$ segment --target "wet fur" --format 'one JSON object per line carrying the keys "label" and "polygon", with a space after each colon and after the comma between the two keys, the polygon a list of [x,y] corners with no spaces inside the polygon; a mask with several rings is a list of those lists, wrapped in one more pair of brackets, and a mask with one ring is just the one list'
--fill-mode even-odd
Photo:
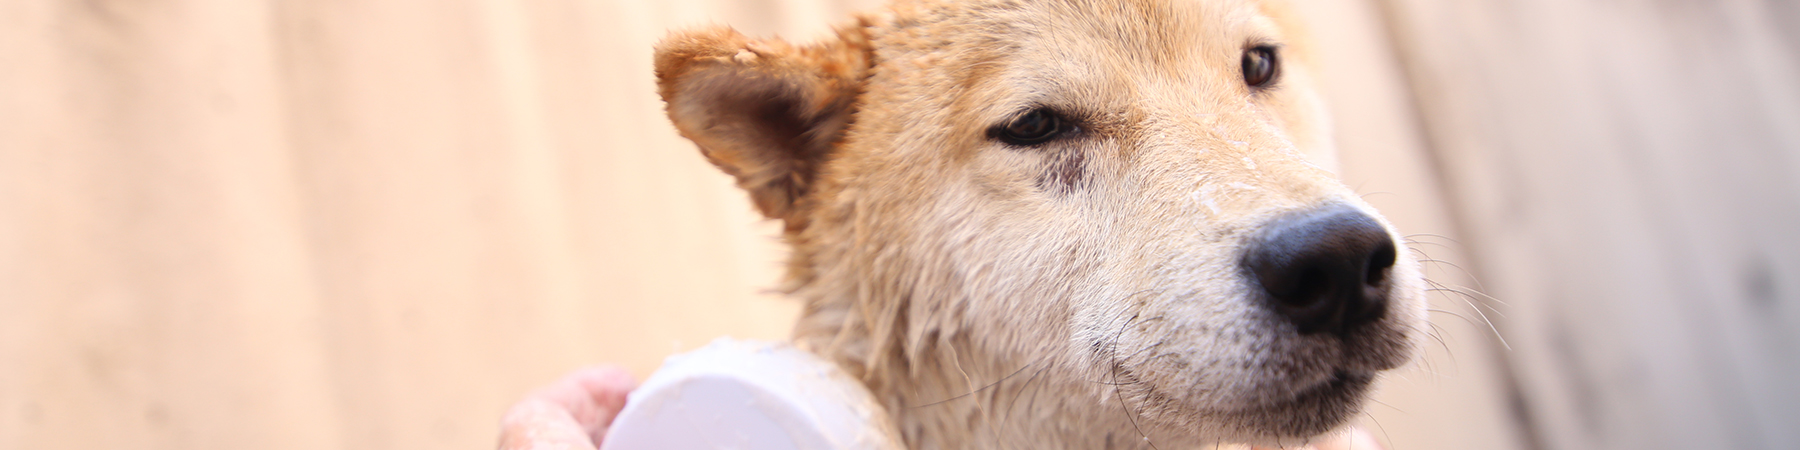
{"label": "wet fur", "polygon": [[[1244,245],[1265,224],[1294,212],[1336,203],[1372,211],[1328,171],[1333,153],[1305,42],[1286,6],[1238,0],[902,1],[840,29],[835,38],[807,46],[747,37],[723,26],[679,32],[658,45],[656,71],[670,117],[716,166],[735,177],[765,215],[784,221],[791,254],[785,290],[805,304],[793,339],[863,379],[885,406],[899,435],[913,448],[1185,448],[1215,443],[1298,444],[1342,425],[1360,410],[1372,375],[1411,358],[1424,312],[1417,262],[1404,253],[1389,279],[1392,305],[1382,320],[1345,336],[1303,335],[1269,311],[1239,265]],[[1082,124],[1076,136],[1035,147],[1014,147],[991,140],[987,129],[1025,110],[1049,106]],[[1263,91],[1245,86],[1237,63],[1247,45],[1279,45],[1285,62],[1279,84]]]}

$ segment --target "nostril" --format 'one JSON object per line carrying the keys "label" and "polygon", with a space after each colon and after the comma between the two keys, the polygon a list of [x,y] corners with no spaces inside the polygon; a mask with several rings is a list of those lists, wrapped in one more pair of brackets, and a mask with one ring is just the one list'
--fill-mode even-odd
{"label": "nostril", "polygon": [[1284,217],[1265,226],[1263,233],[1251,242],[1243,260],[1244,266],[1266,293],[1273,310],[1290,320],[1303,334],[1331,330],[1339,332],[1380,318],[1384,314],[1387,289],[1382,286],[1397,258],[1397,250],[1385,227],[1372,217],[1345,204]]}
{"label": "nostril", "polygon": [[1307,267],[1301,274],[1296,283],[1298,291],[1292,295],[1286,296],[1303,300],[1322,297],[1329,294],[1330,284],[1330,279],[1326,271],[1318,267]]}
{"label": "nostril", "polygon": [[1378,285],[1385,279],[1389,269],[1395,264],[1397,256],[1397,249],[1390,243],[1386,245],[1378,245],[1374,253],[1368,261],[1364,283],[1370,285]]}
{"label": "nostril", "polygon": [[1262,286],[1276,302],[1287,308],[1308,308],[1321,299],[1330,298],[1332,286],[1330,274],[1324,268],[1314,265],[1299,266],[1297,270],[1288,270],[1264,264],[1263,270],[1253,270]]}

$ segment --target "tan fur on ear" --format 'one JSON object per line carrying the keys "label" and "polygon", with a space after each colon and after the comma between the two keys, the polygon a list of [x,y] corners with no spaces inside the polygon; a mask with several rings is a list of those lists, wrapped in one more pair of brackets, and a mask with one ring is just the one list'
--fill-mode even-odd
{"label": "tan fur on ear", "polygon": [[866,19],[855,26],[838,29],[837,38],[799,48],[779,39],[753,40],[725,26],[675,33],[656,46],[655,68],[666,111],[682,135],[695,142],[710,161],[737,179],[738,185],[748,191],[758,208],[768,217],[785,220],[790,229],[798,229],[803,223],[795,205],[808,191],[818,169],[851,120],[855,102],[872,59]]}

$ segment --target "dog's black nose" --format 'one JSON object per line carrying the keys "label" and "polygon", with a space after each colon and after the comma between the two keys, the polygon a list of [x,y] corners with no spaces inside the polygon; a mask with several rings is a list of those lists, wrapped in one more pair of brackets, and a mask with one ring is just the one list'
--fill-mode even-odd
{"label": "dog's black nose", "polygon": [[1340,334],[1357,326],[1379,319],[1385,311],[1387,300],[1386,278],[1397,257],[1396,246],[1383,226],[1372,217],[1348,206],[1334,206],[1276,219],[1251,244],[1242,263],[1266,292],[1272,308],[1293,323],[1304,334],[1328,331]]}

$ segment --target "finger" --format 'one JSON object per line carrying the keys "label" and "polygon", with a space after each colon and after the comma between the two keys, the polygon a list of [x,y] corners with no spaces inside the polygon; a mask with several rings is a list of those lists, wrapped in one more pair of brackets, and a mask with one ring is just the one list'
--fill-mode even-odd
{"label": "finger", "polygon": [[502,420],[502,428],[499,446],[500,450],[596,450],[596,444],[588,431],[578,424],[562,405],[539,398],[527,398],[511,408]]}
{"label": "finger", "polygon": [[533,392],[515,408],[518,418],[511,423],[520,431],[528,430],[543,436],[553,436],[560,440],[570,434],[566,428],[575,430],[592,447],[601,442],[607,428],[625,404],[627,395],[637,384],[628,370],[614,366],[595,366],[579,370]]}
{"label": "finger", "polygon": [[575,417],[576,421],[594,437],[595,442],[599,442],[608,427],[624,407],[629,393],[636,388],[635,378],[625,369],[614,366],[595,366],[580,370],[564,378],[579,389],[583,408],[571,410],[579,412]]}

